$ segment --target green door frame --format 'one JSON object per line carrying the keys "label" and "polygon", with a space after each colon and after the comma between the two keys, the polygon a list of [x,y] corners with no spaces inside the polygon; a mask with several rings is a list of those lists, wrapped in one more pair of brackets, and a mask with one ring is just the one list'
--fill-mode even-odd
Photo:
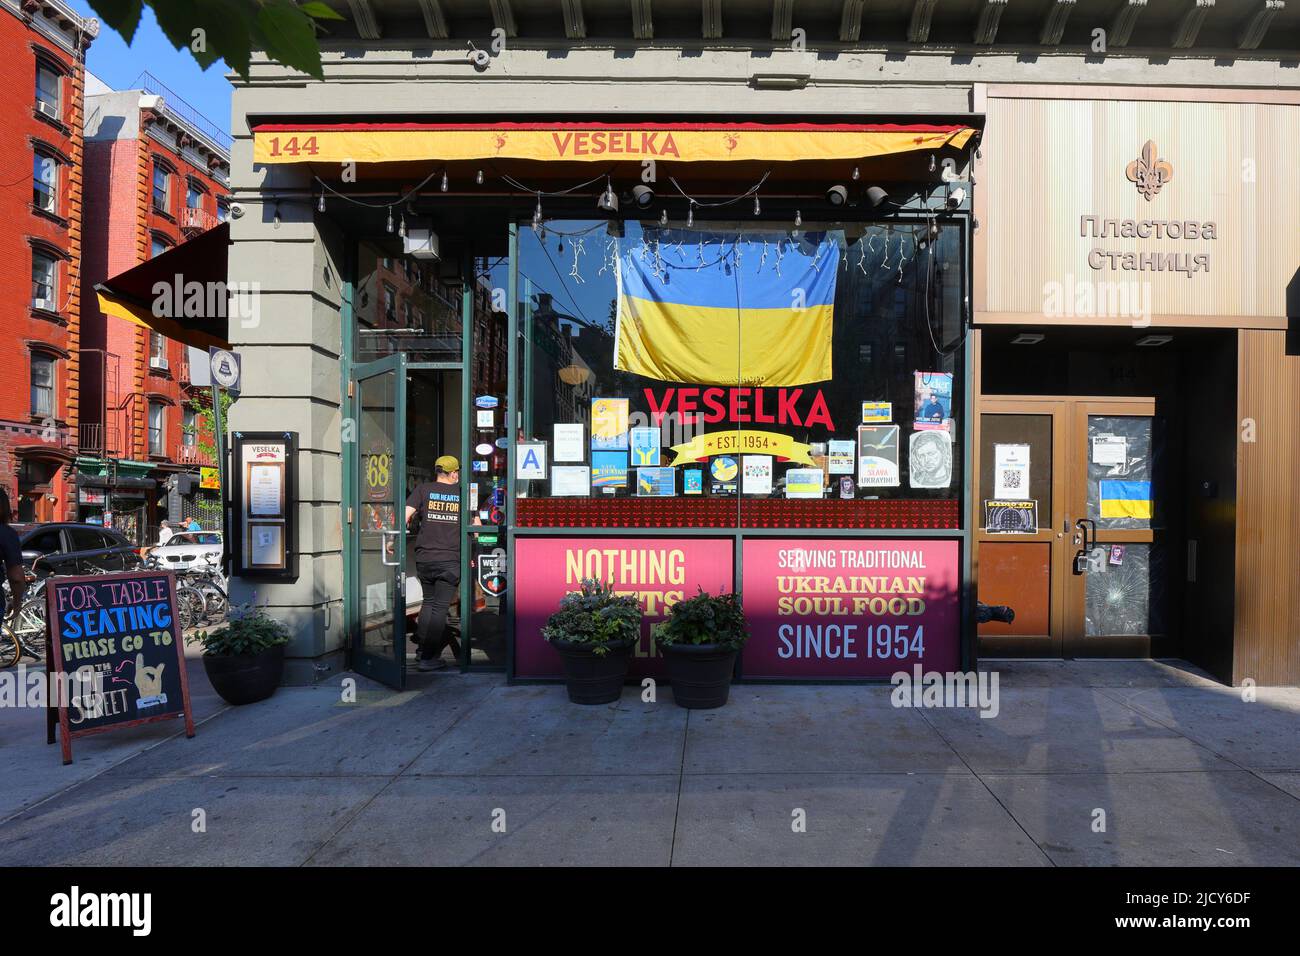
{"label": "green door frame", "polygon": [[[351,520],[344,540],[354,563],[354,572],[346,597],[351,599],[353,614],[348,615],[352,670],[399,690],[404,687],[406,647],[406,523],[405,519],[406,483],[406,353],[396,353],[374,361],[353,366],[349,380],[347,409],[353,440],[351,480],[352,497],[347,501]],[[389,479],[389,495],[393,509],[394,562],[392,640],[392,658],[365,653],[363,601],[359,592],[362,585],[360,564],[362,524],[359,465],[361,460],[362,381],[392,375],[394,405],[392,427],[393,462]]]}

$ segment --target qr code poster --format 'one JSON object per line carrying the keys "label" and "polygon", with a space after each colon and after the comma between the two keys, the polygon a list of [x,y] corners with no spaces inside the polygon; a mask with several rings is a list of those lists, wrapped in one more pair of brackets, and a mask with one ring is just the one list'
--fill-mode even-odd
{"label": "qr code poster", "polygon": [[1024,501],[1008,500],[985,500],[984,505],[984,528],[989,533],[1015,533],[1034,534],[1038,532],[1037,502],[1033,500]]}
{"label": "qr code poster", "polygon": [[994,495],[997,500],[1026,500],[1030,498],[1030,446],[1026,444],[996,444],[994,458]]}

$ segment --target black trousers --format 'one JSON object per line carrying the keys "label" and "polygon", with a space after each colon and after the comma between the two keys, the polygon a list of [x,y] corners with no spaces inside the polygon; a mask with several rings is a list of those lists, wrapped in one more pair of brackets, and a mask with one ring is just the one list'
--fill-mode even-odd
{"label": "black trousers", "polygon": [[458,561],[416,563],[417,577],[422,587],[422,603],[417,624],[417,632],[420,648],[420,659],[427,660],[437,658],[442,650],[447,617],[450,604],[456,596],[460,578],[460,566]]}

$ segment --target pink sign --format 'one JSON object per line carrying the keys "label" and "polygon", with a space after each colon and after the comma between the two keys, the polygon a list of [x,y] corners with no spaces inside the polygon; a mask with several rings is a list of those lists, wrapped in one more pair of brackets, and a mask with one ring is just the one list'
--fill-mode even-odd
{"label": "pink sign", "polygon": [[860,539],[748,539],[743,542],[742,587],[744,610],[752,634],[741,659],[744,677],[829,678],[886,677],[920,664],[925,671],[953,671],[959,667],[959,549],[956,540],[867,541]]}
{"label": "pink sign", "polygon": [[733,542],[729,539],[681,538],[544,538],[516,537],[515,632],[515,674],[520,677],[563,677],[563,666],[557,652],[542,638],[541,629],[566,593],[578,590],[583,577],[612,581],[617,591],[636,595],[643,606],[642,638],[629,669],[633,676],[662,676],[662,661],[650,638],[650,626],[664,619],[671,605],[696,593],[698,587],[713,593],[733,590]]}

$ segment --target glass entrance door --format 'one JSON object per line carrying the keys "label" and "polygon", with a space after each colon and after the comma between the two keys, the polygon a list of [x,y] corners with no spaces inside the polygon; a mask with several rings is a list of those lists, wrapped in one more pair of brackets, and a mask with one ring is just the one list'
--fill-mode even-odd
{"label": "glass entrance door", "polygon": [[1011,624],[994,622],[978,625],[979,654],[984,657],[1145,657],[1177,651],[1170,639],[1167,506],[1164,435],[1153,398],[1080,398],[1067,396],[985,397],[981,398],[977,438],[975,515],[977,591],[980,602],[1012,606],[1017,616]]}
{"label": "glass entrance door", "polygon": [[1072,403],[1070,523],[1074,547],[1085,551],[1083,574],[1070,574],[1065,654],[1074,657],[1147,657],[1169,631],[1166,619],[1168,580],[1165,543],[1167,512],[1165,472],[1165,438],[1154,400],[1078,400]]}
{"label": "glass entrance door", "polygon": [[354,367],[353,407],[356,435],[355,472],[352,477],[353,517],[350,527],[352,552],[356,557],[352,606],[357,609],[352,637],[352,666],[355,671],[400,690],[404,683],[406,640],[405,560],[406,550],[405,498],[406,494],[406,356],[400,353]]}

